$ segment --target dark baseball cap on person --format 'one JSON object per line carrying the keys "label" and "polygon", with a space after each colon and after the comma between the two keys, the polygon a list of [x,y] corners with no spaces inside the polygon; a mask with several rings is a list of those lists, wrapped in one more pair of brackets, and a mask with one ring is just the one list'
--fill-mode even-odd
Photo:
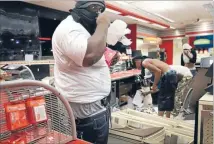
{"label": "dark baseball cap on person", "polygon": [[103,5],[101,6],[105,7],[105,3],[104,0],[99,0],[95,1],[77,1],[75,7],[76,8],[87,8],[89,5],[94,4]]}
{"label": "dark baseball cap on person", "polygon": [[[103,11],[102,12],[104,11],[106,6],[104,0],[99,0],[95,1],[91,0],[87,1],[89,0],[77,0],[75,6],[76,9],[88,8],[89,6],[93,4],[97,5],[101,5],[103,7]],[[68,11],[70,12],[73,10],[71,9]]]}

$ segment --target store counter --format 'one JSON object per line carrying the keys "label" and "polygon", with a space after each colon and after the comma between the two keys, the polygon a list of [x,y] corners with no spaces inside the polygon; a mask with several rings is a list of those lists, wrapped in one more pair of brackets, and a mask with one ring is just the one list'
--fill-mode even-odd
{"label": "store counter", "polygon": [[111,76],[111,80],[114,81],[123,79],[132,77],[138,75],[142,74],[141,73],[141,70],[134,69],[132,70],[124,71],[112,73]]}
{"label": "store counter", "polygon": [[[119,98],[123,95],[130,95],[131,97],[133,90],[133,84],[135,84],[135,79],[134,77],[139,75],[141,74],[141,70],[134,69],[132,70],[124,71],[113,73],[111,75],[112,84],[111,87],[111,100],[110,105],[112,106],[116,104],[116,98],[121,99]],[[119,102],[119,105],[121,105],[123,104]],[[124,104],[127,102],[122,103]]]}
{"label": "store counter", "polygon": [[205,95],[201,97],[199,101],[198,112],[198,123],[197,144],[204,144],[213,143],[213,100],[214,98],[212,94],[208,93],[205,94]]}

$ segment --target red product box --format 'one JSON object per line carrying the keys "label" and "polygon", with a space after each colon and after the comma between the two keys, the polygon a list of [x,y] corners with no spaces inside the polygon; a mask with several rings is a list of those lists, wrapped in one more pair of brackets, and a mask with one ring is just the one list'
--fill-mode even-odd
{"label": "red product box", "polygon": [[24,135],[20,136],[22,135],[12,135],[9,139],[1,141],[0,140],[0,144],[27,144],[27,141],[25,136]]}
{"label": "red product box", "polygon": [[27,117],[25,102],[23,101],[19,101],[21,102],[11,103],[7,103],[4,105],[6,118],[7,125],[8,129],[14,131],[12,130],[16,130],[18,129],[23,128],[29,125],[29,123]]}
{"label": "red product box", "polygon": [[106,64],[107,62],[108,67],[109,67],[114,64],[114,61],[117,57],[117,52],[107,47],[106,48],[106,49],[104,53]]}
{"label": "red product box", "polygon": [[28,116],[29,121],[31,124],[35,124],[41,122],[47,121],[48,117],[47,119],[47,115],[46,110],[45,103],[46,105],[45,100],[43,96],[39,96],[41,97],[30,98],[26,100],[26,104]]}

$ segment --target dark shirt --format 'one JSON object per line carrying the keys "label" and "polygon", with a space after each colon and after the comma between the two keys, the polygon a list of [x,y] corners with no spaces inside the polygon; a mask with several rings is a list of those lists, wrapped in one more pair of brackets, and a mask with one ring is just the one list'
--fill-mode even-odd
{"label": "dark shirt", "polygon": [[117,42],[114,46],[110,45],[107,46],[113,50],[119,51],[121,53],[126,53],[126,49],[129,47],[124,45],[120,42]]}

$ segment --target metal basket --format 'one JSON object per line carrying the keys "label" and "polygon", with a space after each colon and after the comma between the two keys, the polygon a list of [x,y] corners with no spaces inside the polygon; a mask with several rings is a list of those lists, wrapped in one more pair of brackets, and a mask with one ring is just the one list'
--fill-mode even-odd
{"label": "metal basket", "polygon": [[[27,139],[27,143],[49,143],[53,144],[60,143],[66,143],[77,140],[76,132],[76,128],[75,121],[72,110],[68,102],[55,88],[45,84],[39,81],[29,80],[18,81],[4,82],[0,83],[0,141],[7,139],[13,135],[20,134],[24,135]],[[24,101],[30,98],[36,97],[44,97],[45,101],[46,114],[48,119],[47,121],[35,124],[31,124],[24,128],[13,131],[8,130],[6,118],[5,113],[4,104],[10,102]]]}

